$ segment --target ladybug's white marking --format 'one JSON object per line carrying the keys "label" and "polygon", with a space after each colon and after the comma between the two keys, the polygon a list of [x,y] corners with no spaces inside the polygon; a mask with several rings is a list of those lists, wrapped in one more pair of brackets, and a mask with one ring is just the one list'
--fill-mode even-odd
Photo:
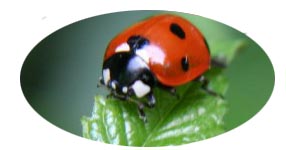
{"label": "ladybug's white marking", "polygon": [[149,86],[145,84],[140,80],[138,80],[132,85],[132,89],[134,90],[135,95],[139,98],[143,97],[144,96],[148,93],[149,93],[151,89],[150,86]]}
{"label": "ladybug's white marking", "polygon": [[123,43],[120,45],[116,47],[115,51],[116,53],[119,52],[126,52],[130,51],[130,49],[129,45],[125,42],[126,43]]}
{"label": "ladybug's white marking", "polygon": [[128,68],[130,70],[136,70],[139,68],[137,67],[144,68],[148,68],[149,70],[149,67],[146,63],[141,57],[136,56],[134,57],[129,61]]}
{"label": "ladybug's white marking", "polygon": [[126,94],[128,91],[128,89],[125,85],[122,89],[122,92]]}
{"label": "ladybug's white marking", "polygon": [[110,79],[110,71],[107,67],[107,69],[104,69],[103,72],[103,76],[104,84],[107,85],[107,84]]}
{"label": "ladybug's white marking", "polygon": [[136,55],[140,56],[148,65],[150,61],[150,57],[154,56],[156,56],[152,58],[157,58],[151,61],[154,63],[156,63],[164,65],[165,61],[164,63],[166,55],[165,54],[161,48],[155,45],[147,45],[142,48],[137,50],[136,51]]}
{"label": "ladybug's white marking", "polygon": [[111,82],[111,87],[114,89],[116,89],[116,85],[114,81]]}
{"label": "ladybug's white marking", "polygon": [[149,56],[147,51],[143,49],[139,50],[141,49],[137,50],[136,51],[136,55],[140,56],[146,63],[149,63],[149,60],[150,56]]}

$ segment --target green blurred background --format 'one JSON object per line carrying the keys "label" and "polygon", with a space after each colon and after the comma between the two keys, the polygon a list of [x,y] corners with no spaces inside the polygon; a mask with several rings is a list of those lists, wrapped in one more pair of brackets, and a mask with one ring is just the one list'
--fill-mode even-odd
{"label": "green blurred background", "polygon": [[[25,97],[33,108],[42,116],[50,122],[59,127],[72,133],[82,136],[82,129],[80,119],[83,115],[89,116],[92,111],[95,94],[101,94],[106,95],[107,91],[103,88],[97,88],[98,79],[100,75],[103,56],[107,45],[112,38],[125,28],[141,20],[163,12],[161,11],[129,11],[102,15],[80,21],[67,26],[53,33],[40,42],[31,52],[27,57],[23,65],[21,73],[21,84]],[[224,46],[224,41],[237,40],[246,40],[247,45],[243,46],[230,65],[224,72],[229,81],[229,89],[225,97],[229,104],[229,110],[225,117],[226,130],[232,129],[245,122],[257,113],[265,104],[269,98],[272,92],[274,84],[274,71],[270,60],[261,48],[244,34],[223,24],[208,19],[193,15],[181,14],[186,17],[202,31],[210,45],[210,49],[218,49]]]}

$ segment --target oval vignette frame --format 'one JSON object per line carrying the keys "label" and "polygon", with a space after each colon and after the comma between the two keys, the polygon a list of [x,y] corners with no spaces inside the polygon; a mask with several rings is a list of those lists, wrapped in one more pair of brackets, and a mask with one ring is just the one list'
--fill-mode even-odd
{"label": "oval vignette frame", "polygon": [[[94,96],[98,94],[107,95],[107,91],[96,87],[100,75],[103,56],[107,45],[112,38],[129,26],[143,19],[167,11],[129,11],[125,12],[119,12],[101,15],[79,21],[61,28],[48,36],[35,46],[26,58],[21,71],[21,84],[24,95],[32,108],[48,121],[60,128],[79,136],[82,136],[82,128],[80,120],[81,116],[90,116],[92,111],[94,100]],[[229,82],[229,87],[225,96],[228,103],[228,110],[224,117],[225,131],[229,131],[237,127],[246,122],[261,110],[271,96],[274,85],[274,70],[270,60],[263,50],[252,40],[242,33],[226,25],[203,17],[175,12],[170,12],[185,16],[190,16],[189,20],[199,28],[205,36],[210,45],[210,49],[214,48],[221,48],[223,44],[219,44],[212,42],[211,38],[218,38],[222,42],[232,38],[237,39],[244,38],[249,42],[247,47],[237,53],[229,66],[224,73]],[[224,37],[217,34],[220,32],[231,37]]]}

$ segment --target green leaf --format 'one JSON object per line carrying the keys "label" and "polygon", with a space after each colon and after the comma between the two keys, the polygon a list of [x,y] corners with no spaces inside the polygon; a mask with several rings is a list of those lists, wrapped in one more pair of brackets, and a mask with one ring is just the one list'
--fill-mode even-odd
{"label": "green leaf", "polygon": [[[139,118],[136,104],[126,101],[122,101],[104,96],[99,95],[95,96],[95,100],[91,117],[82,116],[81,120],[83,128],[83,136],[86,138],[107,143],[132,146],[155,146],[178,145],[206,139],[220,134],[224,132],[224,124],[223,120],[224,116],[227,111],[227,100],[214,96],[208,94],[200,88],[202,84],[194,82],[190,82],[177,88],[178,98],[163,90],[155,88],[154,93],[157,101],[155,108],[144,108],[148,121],[146,124]],[[226,38],[233,33],[227,32],[222,32],[218,29],[212,32],[207,28],[200,29],[205,33],[214,33],[207,36],[207,40],[211,50],[212,57],[224,59],[227,64],[229,64],[237,51],[247,44],[246,40],[240,36],[236,36],[232,38]],[[221,73],[224,71],[219,68],[211,68],[205,75],[210,81],[209,87],[221,95],[225,95],[228,85],[226,77]],[[218,37],[218,33],[225,35]],[[196,24],[196,18],[193,18]],[[146,99],[141,100],[146,102]]]}
{"label": "green leaf", "polygon": [[[105,97],[99,95],[95,97],[95,103],[91,117],[82,117],[83,132],[83,136],[90,139],[114,144],[138,146],[149,146],[174,145],[192,142],[208,138],[219,134],[223,132],[223,116],[226,111],[226,104],[225,100],[213,96],[207,95],[204,91],[200,90],[198,83],[191,83],[178,88],[179,99],[160,89],[155,89],[155,95],[157,99],[156,107],[153,109],[145,109],[149,121],[145,123],[138,117],[137,108],[135,104],[129,102],[125,102],[114,99],[105,99]],[[216,91],[223,93],[226,91],[227,83],[223,76],[219,76],[220,70],[213,70],[207,74],[213,76],[211,84],[216,85]]]}

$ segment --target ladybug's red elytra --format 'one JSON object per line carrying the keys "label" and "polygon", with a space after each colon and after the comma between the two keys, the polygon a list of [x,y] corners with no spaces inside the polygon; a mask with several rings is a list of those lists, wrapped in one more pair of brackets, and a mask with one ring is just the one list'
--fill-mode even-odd
{"label": "ladybug's red elytra", "polygon": [[[205,39],[201,32],[190,22],[179,16],[168,14],[161,15],[155,16],[135,24],[116,36],[109,44],[105,52],[102,70],[102,76],[100,80],[101,84],[107,87],[110,91],[110,95],[123,100],[131,100],[130,97],[134,95],[138,98],[146,97],[148,100],[147,106],[154,107],[156,101],[152,91],[155,86],[175,92],[175,87],[189,82],[195,79],[202,82],[205,90],[208,82],[202,75],[202,74],[210,68],[211,59],[209,50]],[[145,105],[139,101],[135,101],[138,105],[140,117],[146,122],[146,117],[143,109]],[[210,94],[215,92],[207,90]]]}

